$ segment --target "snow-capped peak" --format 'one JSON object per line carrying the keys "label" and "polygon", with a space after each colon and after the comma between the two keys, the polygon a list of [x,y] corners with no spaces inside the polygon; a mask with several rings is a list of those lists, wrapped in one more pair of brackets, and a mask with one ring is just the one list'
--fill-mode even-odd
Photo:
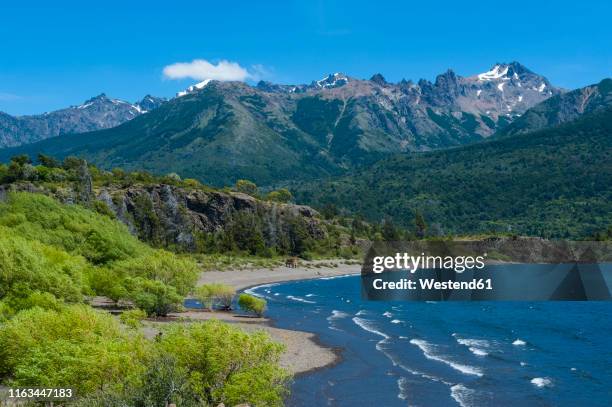
{"label": "snow-capped peak", "polygon": [[508,73],[509,67],[507,66],[495,65],[491,70],[477,75],[478,79],[481,81],[495,80],[496,79],[504,78],[507,73]]}
{"label": "snow-capped peak", "polygon": [[205,79],[205,80],[194,85],[190,86],[185,90],[183,91],[179,91],[176,95],[176,97],[181,97],[195,92],[204,88],[212,79]]}
{"label": "snow-capped peak", "polygon": [[347,76],[341,73],[335,73],[329,75],[325,77],[320,80],[314,82],[315,86],[321,88],[329,88],[336,87],[344,85],[350,81]]}

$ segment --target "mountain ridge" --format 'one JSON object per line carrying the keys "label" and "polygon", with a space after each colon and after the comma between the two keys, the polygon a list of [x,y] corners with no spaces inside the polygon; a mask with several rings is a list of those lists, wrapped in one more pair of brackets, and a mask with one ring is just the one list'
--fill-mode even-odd
{"label": "mountain ridge", "polygon": [[87,100],[80,105],[65,108],[37,115],[12,116],[6,113],[0,112],[0,147],[13,147],[67,134],[78,133],[114,127],[156,108],[165,102],[165,99],[147,95],[140,101],[131,103],[118,99],[109,98],[104,92]]}
{"label": "mountain ridge", "polygon": [[396,84],[389,83],[379,74],[368,80],[356,79],[338,72],[306,85],[277,85],[263,83],[253,86],[240,82],[204,81],[192,86],[154,111],[111,129],[57,138],[4,153],[41,152],[57,156],[78,155],[107,168],[143,169],[156,173],[177,172],[217,186],[232,184],[239,178],[247,178],[264,185],[292,179],[307,179],[336,174],[393,153],[411,151],[425,151],[468,144],[485,139],[536,103],[564,90],[551,86],[547,79],[516,63],[494,65],[486,74],[462,77],[450,70],[438,76],[433,83],[422,79],[417,83],[403,80]]}

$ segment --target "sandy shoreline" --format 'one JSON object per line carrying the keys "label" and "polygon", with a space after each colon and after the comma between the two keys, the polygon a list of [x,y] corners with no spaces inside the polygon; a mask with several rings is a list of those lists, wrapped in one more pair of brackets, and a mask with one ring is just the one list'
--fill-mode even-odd
{"label": "sandy shoreline", "polygon": [[[319,341],[314,333],[283,329],[272,326],[272,321],[266,318],[254,318],[241,316],[239,310],[235,313],[225,312],[213,312],[189,311],[175,314],[175,316],[196,320],[218,319],[235,324],[247,331],[262,329],[269,333],[272,339],[282,343],[286,346],[286,351],[281,358],[281,365],[297,375],[333,365],[340,360],[340,350],[323,346]],[[233,286],[237,291],[264,284],[321,278],[360,273],[362,267],[358,264],[347,264],[336,261],[318,262],[314,261],[294,268],[278,267],[271,269],[260,269],[225,271],[211,271],[201,273],[198,285],[210,283],[223,283]],[[337,267],[330,267],[329,263],[336,263]]]}
{"label": "sandy shoreline", "polygon": [[[255,269],[228,271],[210,271],[201,273],[197,285],[219,282],[233,286],[237,290],[243,290],[246,288],[271,283],[291,281],[312,279],[352,274],[359,274],[361,271],[361,264],[347,264],[331,260],[333,261],[314,261],[306,263],[295,268],[291,268],[283,266],[277,267],[270,269]],[[337,264],[337,267],[329,267],[331,263]]]}

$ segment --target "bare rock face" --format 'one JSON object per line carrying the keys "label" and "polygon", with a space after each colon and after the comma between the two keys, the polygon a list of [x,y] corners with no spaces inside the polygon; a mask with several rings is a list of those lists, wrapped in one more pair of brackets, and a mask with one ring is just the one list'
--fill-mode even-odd
{"label": "bare rock face", "polygon": [[312,208],[305,206],[261,201],[243,193],[228,193],[216,191],[189,190],[168,185],[161,184],[150,186],[133,186],[122,189],[113,187],[100,189],[96,194],[96,199],[105,203],[118,218],[143,240],[164,245],[175,245],[187,250],[195,250],[197,237],[203,234],[226,231],[239,216],[249,216],[256,219],[261,228],[267,246],[275,246],[289,233],[288,229],[293,222],[298,221],[304,225],[309,237],[318,240],[326,237],[326,230],[317,217],[318,213]]}

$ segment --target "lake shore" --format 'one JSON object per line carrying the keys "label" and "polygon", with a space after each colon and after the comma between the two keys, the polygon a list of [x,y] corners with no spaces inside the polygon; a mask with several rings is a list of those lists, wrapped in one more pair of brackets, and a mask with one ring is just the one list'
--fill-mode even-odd
{"label": "lake shore", "polygon": [[[241,314],[239,310],[235,312],[216,312],[190,310],[185,312],[171,314],[171,317],[180,317],[195,321],[200,320],[217,319],[237,325],[246,331],[263,330],[267,332],[273,340],[283,343],[287,348],[281,359],[281,365],[297,376],[302,374],[330,366],[341,361],[340,349],[327,347],[321,344],[314,333],[293,330],[281,329],[273,326],[273,321],[266,318],[255,318]],[[222,283],[230,285],[238,291],[265,284],[357,274],[361,272],[361,264],[344,263],[342,260],[301,262],[297,267],[291,268],[284,266],[267,269],[249,269],[229,271],[210,271],[201,273],[198,285],[213,283]]]}

